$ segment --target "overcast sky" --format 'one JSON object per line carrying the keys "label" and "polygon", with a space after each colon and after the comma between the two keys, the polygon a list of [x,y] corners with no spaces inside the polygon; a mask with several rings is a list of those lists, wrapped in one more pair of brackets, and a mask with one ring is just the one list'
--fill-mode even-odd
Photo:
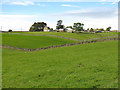
{"label": "overcast sky", "polygon": [[[43,22],[47,23],[48,26],[55,29],[57,22],[57,20],[63,20],[63,24],[66,26],[69,26],[76,22],[84,23],[84,27],[85,29],[90,28],[106,28],[110,26],[111,26],[113,30],[117,30],[118,28],[118,5],[117,0],[99,0],[99,3],[98,0],[89,0],[92,2],[87,2],[88,0],[67,0],[70,2],[65,2],[65,0],[61,0],[61,2],[55,2],[56,0],[52,0],[52,3],[51,0],[45,0],[43,1],[47,1],[45,2],[42,1],[44,0],[4,0],[2,3],[2,8],[0,11],[0,25],[2,26],[2,30],[9,30],[7,29],[17,30],[28,31],[31,25],[35,22]],[[79,2],[74,2],[77,1]],[[48,1],[50,2],[46,2]],[[60,0],[57,0],[58,1]]]}

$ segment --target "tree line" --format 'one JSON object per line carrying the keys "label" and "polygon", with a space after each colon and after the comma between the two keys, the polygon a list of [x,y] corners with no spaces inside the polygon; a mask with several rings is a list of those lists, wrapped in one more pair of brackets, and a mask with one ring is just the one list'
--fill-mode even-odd
{"label": "tree line", "polygon": [[[83,28],[84,24],[83,23],[79,23],[78,21],[78,23],[74,23],[73,26],[69,26],[65,27],[66,26],[62,25],[62,20],[59,20],[58,19],[56,28],[59,32],[59,29],[63,29],[64,31],[68,28],[70,28],[76,31],[84,31],[86,29]],[[107,27],[106,29],[102,28],[98,29],[97,27],[97,29],[89,28],[86,30],[92,32],[96,30],[101,31],[110,31],[111,29],[111,27]]]}
{"label": "tree line", "polygon": [[[76,22],[78,23],[73,23],[73,26],[66,26],[65,28],[65,25],[62,25],[62,20],[58,20],[57,22],[56,29],[57,33],[58,32],[62,29],[63,32],[66,32],[68,29],[69,28],[73,31],[71,32],[76,31],[74,32],[79,31],[87,31],[91,32],[98,31],[110,31],[111,27],[106,28],[106,30],[103,29],[105,28],[99,28],[101,29],[96,28],[98,29],[89,28],[86,30],[82,27],[84,27],[84,24],[82,23]],[[29,31],[31,32],[38,31],[44,31],[45,29],[46,28],[51,31],[53,31],[53,28],[48,27],[47,24],[48,23],[40,22],[36,22],[30,27]],[[12,32],[11,28],[10,30],[9,28],[8,32]]]}

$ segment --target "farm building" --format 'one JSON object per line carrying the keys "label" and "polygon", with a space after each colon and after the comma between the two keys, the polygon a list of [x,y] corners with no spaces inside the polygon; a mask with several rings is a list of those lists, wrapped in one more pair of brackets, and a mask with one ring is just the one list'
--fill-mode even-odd
{"label": "farm building", "polygon": [[112,30],[112,32],[120,32],[119,30]]}
{"label": "farm building", "polygon": [[63,29],[59,29],[60,33],[61,32],[65,31]]}
{"label": "farm building", "polygon": [[68,28],[67,27],[67,32],[72,32],[73,30],[74,29]]}
{"label": "farm building", "polygon": [[45,26],[44,28],[44,32],[50,31],[49,27]]}

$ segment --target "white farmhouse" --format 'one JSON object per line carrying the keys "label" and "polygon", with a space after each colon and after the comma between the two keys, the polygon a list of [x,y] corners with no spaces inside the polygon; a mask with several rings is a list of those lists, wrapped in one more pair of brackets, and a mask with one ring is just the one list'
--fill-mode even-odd
{"label": "white farmhouse", "polygon": [[63,29],[59,29],[60,32],[63,32]]}
{"label": "white farmhouse", "polygon": [[47,26],[44,27],[44,32],[49,32],[49,30]]}
{"label": "white farmhouse", "polygon": [[73,30],[74,29],[68,28],[67,27],[67,32],[72,32]]}

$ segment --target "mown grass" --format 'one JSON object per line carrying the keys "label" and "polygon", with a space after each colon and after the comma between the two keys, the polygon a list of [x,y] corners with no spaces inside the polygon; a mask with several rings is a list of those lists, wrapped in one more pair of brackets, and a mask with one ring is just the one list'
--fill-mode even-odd
{"label": "mown grass", "polygon": [[64,44],[71,43],[75,43],[79,41],[74,41],[61,38],[54,37],[44,36],[35,36],[23,35],[7,34],[3,33],[2,36],[2,43],[3,45],[7,45],[20,48],[31,48],[29,49],[41,48],[51,46]]}
{"label": "mown grass", "polygon": [[2,69],[3,74],[3,78],[2,85],[3,83],[3,88],[50,88],[113,88],[118,87],[118,42],[116,41],[109,41],[105,42],[100,42],[88,44],[78,45],[67,47],[63,47],[45,50],[39,51],[28,52],[24,51],[20,51],[9,49],[7,49],[3,48],[2,57],[3,55],[3,71]]}
{"label": "mown grass", "polygon": [[14,33],[29,34],[31,34],[35,35],[33,34],[42,35],[40,34],[45,35],[56,35],[64,37],[69,37],[70,38],[82,40],[89,39],[102,37],[111,36],[118,35],[118,33],[116,32],[110,32],[96,33],[97,34],[91,33],[88,34],[84,33],[76,33],[62,32],[11,32]]}

